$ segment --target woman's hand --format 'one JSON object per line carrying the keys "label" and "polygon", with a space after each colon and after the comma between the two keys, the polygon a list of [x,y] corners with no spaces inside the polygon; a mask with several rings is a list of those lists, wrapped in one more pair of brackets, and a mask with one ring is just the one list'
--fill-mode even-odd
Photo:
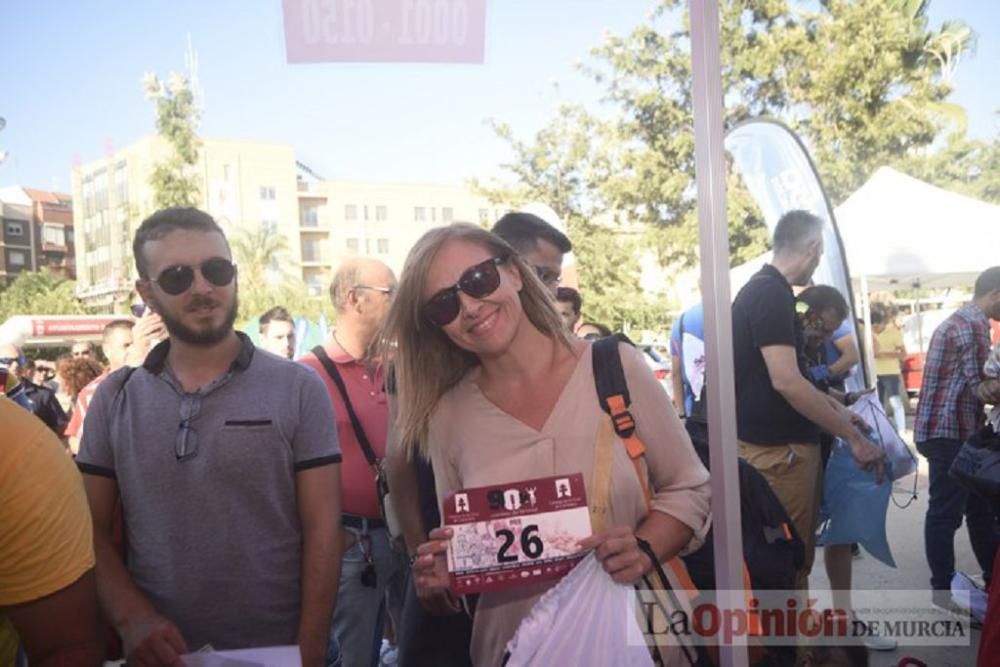
{"label": "woman's hand", "polygon": [[584,550],[593,549],[596,557],[602,564],[605,570],[617,583],[631,585],[636,582],[653,567],[649,557],[640,549],[633,529],[625,526],[620,526],[605,530],[579,542],[579,547]]}
{"label": "woman's hand", "polygon": [[412,567],[415,591],[422,606],[432,613],[440,615],[452,614],[461,611],[461,606],[456,598],[450,593],[446,557],[447,545],[453,534],[451,528],[434,528],[428,535],[429,539],[418,547]]}

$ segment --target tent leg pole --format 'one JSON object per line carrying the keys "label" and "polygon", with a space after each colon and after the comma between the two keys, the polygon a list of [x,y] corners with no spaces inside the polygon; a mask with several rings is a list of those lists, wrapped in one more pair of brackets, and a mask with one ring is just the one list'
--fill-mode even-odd
{"label": "tent leg pole", "polygon": [[[710,456],[715,569],[720,611],[743,609],[746,603],[743,587],[743,557],[735,404],[726,190],[727,174],[724,147],[724,121],[720,55],[718,6],[716,0],[691,0],[688,4],[691,28],[693,111],[695,139],[695,157],[702,286],[705,320],[706,365]],[[748,651],[745,637],[738,637],[730,644],[719,645],[719,660],[722,667],[747,667]]]}
{"label": "tent leg pole", "polygon": [[875,370],[874,341],[874,335],[871,322],[871,306],[869,289],[867,276],[862,274],[860,278],[860,290],[862,298],[862,310],[865,333],[865,349],[866,369],[866,387],[869,388],[876,386],[877,376]]}

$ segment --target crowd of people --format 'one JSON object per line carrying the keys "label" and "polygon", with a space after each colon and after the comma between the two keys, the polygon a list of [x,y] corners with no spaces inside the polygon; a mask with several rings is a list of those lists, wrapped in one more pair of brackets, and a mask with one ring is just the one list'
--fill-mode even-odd
{"label": "crowd of people", "polygon": [[[292,315],[278,305],[259,318],[260,347],[235,328],[239,279],[226,236],[212,217],[196,209],[171,207],[146,218],[132,240],[142,315],[110,322],[98,350],[80,343],[51,370],[9,343],[0,347],[7,398],[0,399],[5,438],[0,467],[0,631],[0,665],[12,664],[17,653],[31,665],[95,665],[119,656],[131,666],[182,664],[182,655],[201,650],[296,645],[305,666],[503,665],[518,627],[555,580],[459,598],[451,587],[445,555],[454,531],[441,523],[441,501],[458,490],[581,472],[595,494],[598,469],[608,469],[607,518],[578,548],[592,553],[612,581],[632,586],[667,562],[697,550],[710,535],[709,472],[692,443],[708,440],[704,318],[700,305],[683,312],[672,331],[673,402],[634,346],[623,339],[614,344],[631,398],[629,414],[644,451],[634,455],[601,406],[592,350],[613,331],[582,318],[585,294],[559,283],[571,239],[536,215],[510,212],[488,229],[456,223],[428,231],[411,249],[399,278],[381,261],[359,257],[341,263],[328,290],[337,318],[330,338],[297,359]],[[732,306],[738,452],[772,488],[805,548],[794,586],[805,593],[812,565],[825,461],[836,442],[879,481],[884,477],[884,453],[865,433],[843,380],[861,360],[847,301],[836,289],[811,282],[823,253],[822,219],[802,210],[784,214],[773,233],[774,257],[738,293]],[[996,504],[969,493],[947,473],[963,442],[986,423],[984,405],[1000,403],[1000,380],[985,373],[990,350],[988,319],[1000,319],[1000,267],[979,276],[972,301],[946,321],[931,340],[914,432],[917,449],[930,461],[930,505],[925,526],[931,585],[941,605],[955,569],[953,537],[964,516],[987,584],[997,546]],[[889,313],[872,311],[878,389],[897,420],[905,418],[898,381],[902,341],[888,329]],[[851,544],[831,545],[823,551],[832,589],[851,590]],[[864,653],[816,649],[799,655],[810,664],[867,664]],[[664,664],[684,664],[684,651],[673,645],[657,652]],[[604,457],[595,441],[621,442]]]}

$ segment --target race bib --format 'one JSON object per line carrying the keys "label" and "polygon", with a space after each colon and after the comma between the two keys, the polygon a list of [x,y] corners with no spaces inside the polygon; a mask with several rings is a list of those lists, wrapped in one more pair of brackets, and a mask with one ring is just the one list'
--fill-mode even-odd
{"label": "race bib", "polygon": [[444,500],[443,510],[444,524],[454,531],[447,553],[451,590],[459,595],[507,589],[562,577],[584,556],[577,546],[578,541],[591,535],[591,525],[582,473],[458,491]]}

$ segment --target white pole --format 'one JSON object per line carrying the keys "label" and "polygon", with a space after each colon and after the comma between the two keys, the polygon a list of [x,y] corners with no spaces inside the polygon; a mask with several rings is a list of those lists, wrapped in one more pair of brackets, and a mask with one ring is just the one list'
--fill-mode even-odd
{"label": "white pole", "polygon": [[874,335],[871,320],[871,307],[867,276],[863,273],[860,278],[860,289],[863,307],[862,308],[862,314],[865,332],[866,388],[870,388],[876,385],[877,379],[875,368],[874,343]]}
{"label": "white pole", "polygon": [[[699,217],[702,291],[705,319],[706,367],[712,503],[716,590],[737,593],[743,590],[743,565],[735,401],[726,198],[726,168],[724,148],[724,124],[720,58],[718,6],[716,0],[690,0],[689,7],[691,27],[696,180]],[[747,646],[743,645],[720,646],[720,663],[725,667],[746,667],[748,661]],[[740,593],[718,598],[720,609],[743,609],[746,600]]]}

